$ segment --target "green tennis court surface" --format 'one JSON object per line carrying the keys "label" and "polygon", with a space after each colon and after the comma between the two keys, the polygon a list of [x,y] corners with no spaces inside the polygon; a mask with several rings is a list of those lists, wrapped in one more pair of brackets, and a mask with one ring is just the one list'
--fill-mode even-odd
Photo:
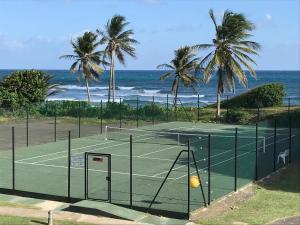
{"label": "green tennis court surface", "polygon": [[[299,155],[299,130],[287,128],[277,127],[275,135],[273,127],[260,125],[257,134],[255,126],[238,126],[215,124],[180,122],[173,122],[142,127],[138,129],[120,129],[107,127],[105,134],[73,139],[71,140],[70,189],[70,197],[83,199],[87,198],[96,201],[110,201],[115,204],[130,205],[130,148],[129,135],[132,135],[132,203],[135,208],[147,209],[180,151],[187,150],[187,141],[190,140],[191,148],[195,156],[206,201],[213,201],[234,190],[234,149],[237,148],[237,188],[255,180],[256,148],[258,153],[258,179],[272,172],[274,168],[274,159],[276,169],[285,165],[279,155],[291,147],[291,157],[296,159]],[[24,191],[68,197],[68,141],[59,141],[57,142],[15,149],[15,189]],[[187,154],[183,153],[174,167],[152,206],[152,211],[162,211],[167,213],[184,214],[188,211],[188,161]],[[0,150],[0,188],[11,189],[13,184],[12,159],[12,150]],[[200,188],[190,188],[190,211],[203,207],[204,203]],[[197,175],[195,166],[190,159],[190,176]],[[208,159],[209,148],[210,150],[210,192],[209,194]],[[85,152],[94,153],[100,153],[105,155],[89,155],[85,158]],[[235,127],[238,127],[237,140],[235,136]],[[85,170],[88,177],[85,181]],[[208,133],[211,135],[209,144]],[[109,158],[104,154],[110,154]]]}

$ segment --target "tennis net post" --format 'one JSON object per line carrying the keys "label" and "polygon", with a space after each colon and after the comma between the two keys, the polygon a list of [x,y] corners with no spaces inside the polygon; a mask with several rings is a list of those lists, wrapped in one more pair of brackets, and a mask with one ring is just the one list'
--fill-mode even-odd
{"label": "tennis net post", "polygon": [[29,144],[29,117],[28,106],[26,106],[26,145],[28,148]]}
{"label": "tennis net post", "polygon": [[133,150],[132,139],[132,135],[130,135],[130,207],[134,206],[133,205],[133,194],[132,196],[133,192],[132,194],[133,190],[133,176],[132,178],[133,170],[132,160],[133,154]]}
{"label": "tennis net post", "polygon": [[278,120],[274,119],[274,141],[273,156],[273,172],[277,171],[276,170],[276,149],[277,139],[276,141],[277,137],[277,121]]}
{"label": "tennis net post", "polygon": [[71,193],[70,195],[71,191],[70,193],[71,189],[71,132],[69,129],[68,134],[68,185],[67,183],[68,187],[67,185],[68,195],[68,199],[70,203]]}
{"label": "tennis net post", "polygon": [[255,179],[257,182],[258,178],[258,123],[256,123],[256,133],[255,131],[256,139],[256,150],[255,148],[256,152],[254,153],[256,153],[255,158]]}
{"label": "tennis net post", "polygon": [[136,126],[138,129],[139,125],[139,99],[137,94],[136,105]]}
{"label": "tennis net post", "polygon": [[13,125],[11,132],[12,130],[12,190],[15,190],[15,128]]}
{"label": "tennis net post", "polygon": [[289,163],[291,163],[292,155],[292,119],[290,115],[289,116]]}
{"label": "tennis net post", "polygon": [[54,142],[56,142],[57,138],[57,111],[55,110],[57,110],[56,106],[56,102],[54,105]]}
{"label": "tennis net post", "polygon": [[208,169],[208,205],[210,205],[211,199],[211,134],[209,134],[208,137],[208,163],[207,161],[208,165],[207,167]]}
{"label": "tennis net post", "polygon": [[239,129],[235,128],[235,137],[234,152],[234,190],[236,193],[237,189],[237,148],[238,134],[238,130]]}
{"label": "tennis net post", "polygon": [[190,210],[190,184],[189,186],[190,178],[190,140],[189,138],[187,143],[188,149],[188,169],[187,167],[188,171],[187,170],[188,174],[187,185],[188,189],[188,201],[187,216],[189,220]]}

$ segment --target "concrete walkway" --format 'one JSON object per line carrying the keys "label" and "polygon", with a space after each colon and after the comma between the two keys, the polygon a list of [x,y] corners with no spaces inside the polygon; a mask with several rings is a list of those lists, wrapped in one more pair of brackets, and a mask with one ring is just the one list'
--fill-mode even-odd
{"label": "concrete walkway", "polygon": [[[61,220],[77,222],[81,222],[93,224],[117,225],[145,225],[146,223],[135,222],[123,220],[108,218],[104,217],[100,217],[89,215],[74,213],[72,212],[54,211],[54,217],[53,215],[54,220]],[[13,207],[1,206],[0,209],[0,215],[11,216],[29,217],[36,218],[47,218],[48,216],[48,211],[35,209],[17,208]]]}

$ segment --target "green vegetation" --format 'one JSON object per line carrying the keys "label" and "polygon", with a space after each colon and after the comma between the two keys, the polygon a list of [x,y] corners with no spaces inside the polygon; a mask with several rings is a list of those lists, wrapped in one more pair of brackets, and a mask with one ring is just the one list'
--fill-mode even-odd
{"label": "green vegetation", "polygon": [[25,106],[29,104],[32,104],[45,101],[45,100],[48,95],[53,93],[49,93],[49,89],[50,90],[56,86],[50,83],[52,76],[48,75],[41,71],[33,70],[21,70],[13,72],[11,75],[6,75],[0,83],[0,106],[4,108],[8,107],[12,108],[16,108]]}
{"label": "green vegetation", "polygon": [[136,57],[135,49],[133,45],[139,42],[131,37],[134,35],[133,29],[125,30],[126,26],[130,24],[126,21],[125,17],[118,15],[114,15],[107,23],[105,27],[104,31],[98,30],[96,31],[100,38],[99,44],[103,44],[107,46],[105,46],[104,54],[104,58],[109,57],[110,70],[109,87],[108,98],[109,102],[111,99],[115,100],[115,90],[116,84],[115,79],[115,55],[121,64],[125,65],[125,54],[126,54],[134,58]]}
{"label": "green vegetation", "polygon": [[299,176],[300,178],[299,162],[290,165],[287,169],[281,171],[277,174],[273,175],[269,181],[254,186],[255,190],[255,195],[234,209],[225,213],[222,215],[205,221],[201,220],[198,222],[203,225],[227,225],[239,222],[250,224],[264,224],[280,218],[297,215],[300,214],[299,204],[300,198],[299,194],[300,190],[300,183]]}
{"label": "green vegetation", "polygon": [[[85,32],[83,36],[76,39],[76,41],[71,41],[72,47],[73,47],[74,55],[64,55],[59,58],[75,60],[75,62],[71,65],[70,70],[73,74],[78,66],[78,72],[82,71],[82,76],[85,81],[88,100],[89,103],[90,101],[89,83],[91,79],[97,80],[99,79],[99,75],[103,70],[98,66],[100,63],[105,64],[104,61],[100,61],[101,52],[96,50],[98,43],[96,43],[97,37],[94,33],[90,32]],[[80,81],[80,73],[78,77]]]}
{"label": "green vegetation", "polygon": [[256,42],[247,40],[251,35],[251,33],[255,28],[254,24],[245,18],[247,17],[240,13],[235,13],[227,10],[225,11],[222,19],[222,23],[218,25],[212,9],[209,13],[215,28],[215,37],[212,44],[205,44],[195,45],[196,48],[205,50],[210,49],[208,55],[203,58],[201,64],[204,68],[204,81],[209,83],[216,70],[217,76],[217,109],[216,116],[217,118],[221,116],[221,111],[220,106],[221,100],[221,96],[224,92],[225,86],[232,92],[235,88],[235,79],[238,79],[241,84],[245,86],[247,85],[247,77],[243,67],[245,67],[253,77],[256,77],[256,73],[249,63],[256,63],[249,55],[258,55],[257,51],[260,49],[260,45]]}
{"label": "green vegetation", "polygon": [[168,69],[169,71],[164,74],[159,78],[164,81],[167,77],[174,76],[174,78],[172,86],[172,92],[174,96],[174,106],[177,107],[177,99],[179,88],[180,83],[182,83],[186,88],[191,87],[196,93],[196,89],[195,87],[198,81],[197,77],[195,75],[197,71],[198,68],[199,70],[199,63],[200,59],[195,57],[196,56],[192,48],[188,46],[184,46],[186,47],[182,47],[175,51],[175,56],[173,60],[171,60],[170,64],[162,64],[157,66],[158,69]]}
{"label": "green vegetation", "polygon": [[[0,216],[0,224],[11,225],[36,225],[47,224],[47,220],[45,219],[41,219],[25,217],[7,216]],[[91,225],[93,224],[83,223],[72,222],[62,221],[56,221],[55,220],[54,225]]]}
{"label": "green vegetation", "polygon": [[[282,84],[273,83],[271,84],[266,84],[256,88],[237,96],[232,98],[228,102],[228,107],[232,108],[239,107],[248,108],[267,107],[280,106],[283,102],[283,98],[285,94],[284,92],[284,88]],[[227,102],[223,100],[222,104],[222,108],[227,106]]]}

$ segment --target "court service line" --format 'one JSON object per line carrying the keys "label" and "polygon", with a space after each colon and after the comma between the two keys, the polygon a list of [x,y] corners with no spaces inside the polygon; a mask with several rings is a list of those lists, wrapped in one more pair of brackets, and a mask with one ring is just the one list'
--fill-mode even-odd
{"label": "court service line", "polygon": [[[37,158],[45,157],[46,156],[55,155],[61,153],[65,153],[66,151],[67,150],[61,151],[53,153],[52,153],[36,156],[23,159],[17,161],[22,161],[29,160]],[[116,141],[109,141],[105,140],[103,140],[107,142],[101,143],[100,143],[92,145],[85,146],[72,149],[72,151],[77,150],[83,149],[91,147],[99,146],[112,143]],[[175,129],[169,129],[171,130],[178,129],[179,128],[173,128]],[[179,129],[184,128],[186,127],[178,127],[180,128]],[[145,135],[141,135],[139,136],[135,136],[138,137],[143,136]],[[126,139],[122,139],[120,140],[124,140]],[[142,129],[141,131],[143,131]]]}

